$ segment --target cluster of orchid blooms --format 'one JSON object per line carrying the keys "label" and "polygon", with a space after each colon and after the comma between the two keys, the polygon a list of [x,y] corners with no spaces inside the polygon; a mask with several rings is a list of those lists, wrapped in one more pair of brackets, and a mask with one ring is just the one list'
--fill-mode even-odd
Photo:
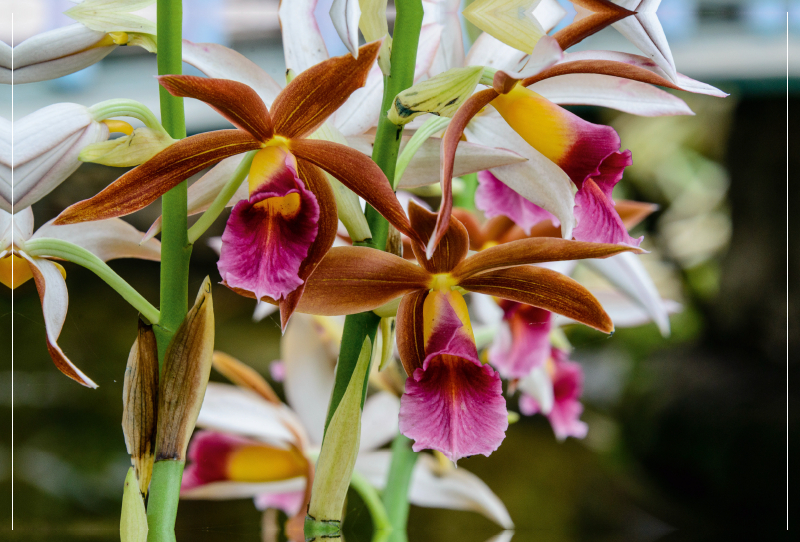
{"label": "cluster of orchid blooms", "polygon": [[[692,114],[681,98],[657,86],[724,97],[721,91],[678,73],[655,13],[659,0],[571,0],[578,14],[571,23],[551,33],[567,12],[557,0],[476,0],[463,15],[484,32],[465,53],[457,0],[425,0],[412,87],[394,97],[389,111],[380,111],[385,74],[392,72],[385,0],[335,0],[330,15],[350,53],[330,59],[314,18],[317,0],[283,0],[280,10],[288,82],[284,88],[245,56],[218,44],[183,42],[182,58],[206,76],[163,75],[157,82],[173,95],[204,101],[234,126],[173,141],[146,107],[128,100],[111,100],[92,106],[53,104],[15,122],[12,157],[10,122],[0,118],[0,280],[12,290],[33,277],[42,302],[48,350],[59,370],[86,386],[95,387],[56,344],[67,310],[66,272],[58,260],[70,260],[94,270],[155,324],[159,313],[102,262],[125,257],[159,260],[160,218],[145,235],[120,219],[149,205],[185,179],[209,169],[188,191],[188,214],[205,213],[188,233],[195,243],[226,206],[232,208],[222,237],[208,241],[218,250],[221,284],[257,301],[260,319],[276,307],[284,334],[274,380],[282,381],[288,405],[282,403],[265,379],[234,358],[216,351],[213,365],[236,385],[208,383],[183,479],[184,498],[254,498],[259,508],[280,508],[290,516],[304,514],[324,433],[343,316],[372,311],[382,318],[370,382],[373,390],[362,410],[360,447],[352,481],[383,489],[392,454],[378,449],[399,432],[413,440],[413,451],[434,450],[416,464],[408,498],[413,504],[477,510],[507,529],[513,525],[502,503],[477,476],[451,465],[464,456],[489,455],[501,445],[512,415],[507,406],[518,391],[521,414],[546,414],[558,439],[586,436],[580,400],[583,376],[559,327],[577,322],[610,334],[616,326],[655,321],[666,334],[670,305],[661,299],[636,254],[644,252],[629,231],[656,209],[652,204],[612,200],[612,191],[633,159],[611,127],[589,123],[561,106],[576,104],[599,106],[645,116]],[[155,51],[154,24],[132,13],[151,1],[86,0],[72,9],[76,24],[17,44],[10,73],[11,48],[0,42],[0,83],[26,83],[64,76],[98,61],[119,45],[140,45]],[[77,202],[33,234],[31,207],[71,175],[85,161],[132,168],[91,199]],[[369,156],[380,116],[389,114],[403,143],[392,182]],[[610,24],[629,39],[645,56],[608,51],[563,51]],[[364,201],[391,225],[387,248],[370,245],[371,233],[361,208]],[[591,292],[569,276],[581,260],[614,287]],[[474,201],[453,206],[476,171]],[[436,212],[411,193],[441,195]],[[135,129],[119,117],[135,118],[145,125]],[[358,47],[358,29],[369,43]]]}

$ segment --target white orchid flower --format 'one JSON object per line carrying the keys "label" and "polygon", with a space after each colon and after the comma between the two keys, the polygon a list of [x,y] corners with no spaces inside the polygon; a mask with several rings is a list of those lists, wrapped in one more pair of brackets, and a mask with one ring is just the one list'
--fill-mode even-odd
{"label": "white orchid flower", "polygon": [[0,210],[7,212],[11,212],[12,208],[11,203],[12,184],[11,179],[12,155],[11,151],[12,147],[12,142],[11,138],[12,130],[11,122],[3,117],[0,117]]}
{"label": "white orchid flower", "polygon": [[[133,13],[154,4],[155,0],[84,0],[64,13],[79,22],[38,34],[16,45],[13,52],[14,66],[13,83],[20,84],[49,80],[76,72],[100,61],[120,45],[138,45],[154,53],[156,28],[154,22]],[[7,70],[3,60],[5,53],[0,48],[0,84],[11,84],[10,65]]]}
{"label": "white orchid flower", "polygon": [[[189,452],[190,463],[184,476],[182,497],[193,499],[219,499],[253,497],[259,508],[281,508],[290,516],[296,514],[302,505],[307,488],[308,468],[321,445],[329,397],[333,388],[334,370],[342,324],[336,319],[298,314],[290,322],[282,341],[282,356],[285,373],[284,388],[289,406],[279,403],[265,381],[252,370],[227,356],[215,358],[215,366],[241,386],[209,383],[197,425],[207,430],[196,435]],[[513,526],[505,506],[480,479],[462,468],[445,468],[430,455],[421,454],[412,477],[409,499],[415,505],[477,511],[507,529]],[[388,472],[390,452],[376,450],[396,436],[398,428],[399,398],[388,392],[378,392],[367,399],[363,412],[359,455],[354,478],[364,477],[378,489],[384,486]]]}
{"label": "white orchid flower", "polygon": [[76,254],[113,274],[102,262],[113,259],[130,257],[149,260],[160,260],[160,244],[155,239],[140,245],[141,233],[132,226],[120,219],[105,220],[97,223],[87,223],[64,226],[55,226],[48,222],[34,233],[33,212],[29,207],[13,216],[5,211],[0,212],[0,282],[13,290],[33,278],[42,304],[46,333],[47,348],[57,368],[69,377],[85,386],[93,388],[98,386],[74,365],[66,356],[58,345],[57,340],[66,318],[68,303],[68,294],[65,280],[66,270],[52,258],[62,259],[61,251],[52,248],[69,242],[68,248]]}

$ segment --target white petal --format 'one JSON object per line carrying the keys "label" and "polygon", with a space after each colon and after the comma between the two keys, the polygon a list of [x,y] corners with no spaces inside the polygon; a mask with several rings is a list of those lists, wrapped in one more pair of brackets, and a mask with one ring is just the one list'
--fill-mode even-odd
{"label": "white petal", "polygon": [[281,358],[284,363],[285,378],[283,383],[287,401],[301,419],[313,444],[321,444],[323,435],[327,409],[334,383],[334,368],[336,357],[332,354],[328,344],[324,341],[320,330],[313,316],[295,313],[291,319],[281,342]]}
{"label": "white petal", "polygon": [[104,37],[104,33],[91,30],[77,23],[38,34],[22,42],[14,47],[14,84],[21,84],[54,79],[78,71],[99,61],[113,51],[118,46],[92,47]]}
{"label": "white petal", "polygon": [[431,69],[431,67],[438,52],[443,30],[441,25],[436,23],[426,24],[424,22],[420,32],[415,69],[415,81],[424,75],[432,76],[438,74]]}
{"label": "white petal", "polygon": [[256,64],[239,53],[221,45],[212,43],[194,43],[184,39],[182,53],[183,61],[195,67],[209,77],[234,80],[246,84],[254,89],[268,107],[269,107],[281,90],[281,86],[268,74]]}
{"label": "white petal", "polygon": [[527,59],[528,55],[504,43],[484,31],[475,41],[470,49],[465,62],[469,66],[484,66],[506,71],[507,70],[515,70]]}
{"label": "white petal", "polygon": [[611,25],[616,29],[648,57],[664,70],[670,80],[676,81],[676,70],[672,54],[661,24],[656,14],[656,10],[661,1],[657,0],[656,2],[642,2],[638,8],[636,15],[627,17]]}
{"label": "white petal", "polygon": [[458,11],[445,13],[439,23],[442,30],[437,51],[430,68],[430,73],[435,74],[441,73],[449,69],[464,66],[465,56],[462,31]]}
{"label": "white petal", "polygon": [[11,46],[0,40],[0,68],[6,69],[10,70],[12,66],[12,50]]}
{"label": "white petal", "polygon": [[364,405],[361,421],[361,432],[359,449],[363,451],[372,450],[380,447],[392,440],[398,432],[400,401],[396,396],[388,392],[382,391],[368,397]]}
{"label": "white petal", "polygon": [[201,485],[188,491],[182,490],[180,494],[181,499],[228,500],[254,497],[261,494],[268,493],[274,494],[281,493],[299,492],[305,490],[306,480],[304,476],[276,482],[253,483],[226,481],[214,482]]}
{"label": "white petal", "polygon": [[528,87],[556,104],[590,105],[613,108],[628,113],[643,116],[693,115],[693,113],[683,100],[667,92],[649,84],[617,77],[595,74],[567,74],[538,82]]}
{"label": "white petal", "polygon": [[33,238],[53,238],[65,240],[87,249],[104,261],[120,258],[136,258],[156,261],[160,260],[160,242],[154,239],[141,244],[142,232],[120,218],[114,218],[105,220],[59,226],[52,225],[52,220],[39,228]]}
{"label": "white petal", "polygon": [[353,56],[357,58],[359,41],[358,39],[359,23],[361,16],[361,9],[358,0],[333,0],[329,14],[334,27],[342,41]]}
{"label": "white petal", "polygon": [[290,409],[283,405],[276,405],[265,400],[253,392],[232,385],[209,382],[197,422],[198,427],[236,434],[255,438],[276,446],[296,445],[303,449],[306,443],[299,443],[297,436],[304,437],[305,432],[299,419]]}
{"label": "white petal", "polygon": [[[592,293],[599,301],[614,324],[615,328],[624,328],[640,326],[652,322],[651,316],[641,305],[625,295],[613,290],[607,290],[597,291],[593,289]],[[669,314],[673,314],[681,312],[683,308],[681,304],[672,300],[664,299],[663,304]],[[574,323],[571,319],[556,314],[555,324],[559,326]]]}
{"label": "white petal", "polygon": [[[416,506],[472,511],[480,513],[497,524],[507,529],[513,528],[513,523],[503,503],[481,479],[462,468],[443,469],[431,455],[420,453],[414,467],[409,494],[409,501]],[[377,451],[359,454],[355,468],[362,474],[380,491],[384,488],[391,458],[391,451]]]}
{"label": "white petal", "polygon": [[[570,53],[565,53],[564,57],[560,63],[582,60],[609,60],[629,64],[646,69],[668,80],[672,79],[667,73],[653,61],[643,56],[612,51],[587,50]],[[690,78],[677,72],[674,83],[683,90],[694,93],[704,94],[719,97],[726,97],[728,94],[712,86]]]}
{"label": "white petal", "polygon": [[[479,144],[472,142],[459,142],[456,152],[454,166],[454,176],[457,176],[506,165],[525,162],[525,158],[513,151]],[[430,138],[424,142],[415,155],[404,172],[399,184],[399,188],[413,188],[438,183],[440,178],[440,168],[441,138]],[[352,137],[348,139],[350,146],[368,155],[372,153],[374,136]],[[411,137],[404,137],[400,148],[401,152]]]}
{"label": "white petal", "polygon": [[13,230],[12,238],[13,242],[19,246],[23,246],[25,241],[29,239],[33,235],[34,225],[34,216],[31,208],[27,207],[15,214],[13,220]]}
{"label": "white petal", "polygon": [[493,297],[488,295],[476,293],[470,293],[470,313],[473,317],[475,322],[486,325],[494,325],[499,324],[502,320],[504,315],[503,311]]}
{"label": "white petal", "polygon": [[521,379],[518,385],[519,389],[536,400],[539,405],[541,412],[546,415],[550,413],[554,404],[554,395],[553,384],[544,365],[533,369],[525,378]]}
{"label": "white petal", "polygon": [[24,254],[31,267],[39,294],[43,312],[48,350],[54,362],[61,371],[80,381],[89,388],[97,388],[96,384],[74,365],[65,355],[56,342],[65,321],[68,307],[68,293],[66,284],[60,270],[54,263],[42,258],[31,258]]}
{"label": "white petal", "polygon": [[573,213],[574,200],[572,183],[566,173],[522,139],[499,115],[489,114],[476,117],[469,123],[465,132],[469,141],[489,145],[501,145],[527,159],[525,162],[493,168],[491,172],[501,181],[525,198],[555,215],[561,223],[562,236],[566,239],[571,239],[575,221]]}
{"label": "white petal", "polygon": [[314,11],[318,0],[291,0],[280,3],[279,15],[283,39],[284,54],[287,68],[299,73],[318,63],[328,59],[328,52],[316,22]]}
{"label": "white petal", "polygon": [[0,209],[9,213],[11,212],[11,166],[12,162],[11,145],[11,122],[0,116]]}
{"label": "white petal", "polygon": [[638,256],[631,253],[624,253],[605,259],[590,259],[581,261],[591,269],[599,273],[618,289],[644,308],[658,327],[663,336],[668,336],[670,332],[670,323],[667,309],[652,280]]}
{"label": "white petal", "polygon": [[383,75],[377,63],[369,72],[365,86],[354,91],[347,100],[334,114],[332,118],[333,125],[346,137],[362,134],[377,125],[379,117],[383,93]]}
{"label": "white petal", "polygon": [[260,322],[268,316],[274,313],[278,310],[278,306],[259,300],[254,311],[252,318],[254,322]]}

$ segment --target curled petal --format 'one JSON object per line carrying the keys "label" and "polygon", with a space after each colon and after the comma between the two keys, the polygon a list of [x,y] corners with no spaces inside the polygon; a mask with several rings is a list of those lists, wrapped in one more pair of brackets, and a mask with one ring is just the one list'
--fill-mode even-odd
{"label": "curled petal", "polygon": [[26,257],[41,301],[45,324],[47,347],[51,357],[57,368],[68,377],[87,387],[98,388],[96,384],[77,368],[64,354],[58,345],[57,340],[66,318],[68,303],[67,287],[60,269],[54,263],[44,259]]}
{"label": "curled petal", "polygon": [[563,315],[601,331],[609,333],[614,330],[613,323],[595,297],[584,287],[572,279],[549,269],[532,266],[521,266],[512,268],[488,272],[462,280],[458,283],[464,289],[530,305]]}
{"label": "curled petal", "polygon": [[343,43],[354,57],[358,58],[358,42],[359,20],[361,17],[361,9],[358,0],[333,0],[329,15],[334,27]]}
{"label": "curled petal", "polygon": [[357,60],[349,54],[329,59],[302,72],[277,96],[270,109],[276,133],[287,138],[296,138],[309,134],[325,122],[325,120],[343,104],[354,90],[363,86],[380,49],[380,41],[361,46]]}
{"label": "curled petal", "polygon": [[224,158],[260,148],[261,144],[249,134],[240,130],[223,130],[195,135],[177,142],[158,154],[150,160],[123,175],[96,196],[70,206],[58,216],[53,224],[60,225],[123,216],[134,212],[145,207],[172,188],[195,173],[215,164]]}
{"label": "curled petal", "polygon": [[298,73],[306,71],[311,67],[328,59],[328,52],[323,38],[317,23],[315,12],[318,0],[294,0],[280,3],[280,7],[278,12],[283,39],[284,53],[287,69],[291,69]]}
{"label": "curled petal", "polygon": [[218,266],[220,274],[225,282],[230,287],[252,291],[258,299],[266,296],[278,300],[285,299],[288,294],[303,284],[303,280],[297,274],[318,234],[320,207],[315,195],[304,186],[292,164],[287,160],[285,166],[272,178],[258,188],[248,200],[238,202],[233,209],[222,237],[222,247]]}
{"label": "curled petal", "polygon": [[459,141],[469,121],[482,109],[498,96],[497,92],[491,88],[476,93],[466,100],[453,117],[442,139],[441,169],[442,173],[441,177],[442,199],[434,232],[429,241],[426,248],[426,254],[428,258],[432,257],[435,248],[445,233],[449,224],[452,207],[452,181],[454,160]]}
{"label": "curled petal", "polygon": [[397,311],[396,341],[400,359],[408,375],[413,374],[416,369],[422,368],[425,358],[423,305],[428,294],[428,290],[420,290],[408,294],[403,297]]}
{"label": "curled petal", "polygon": [[610,0],[571,0],[577,7],[581,8],[572,23],[553,35],[558,42],[562,49],[566,49],[612,24],[627,17],[631,16],[635,13],[617,5]]}
{"label": "curled petal", "polygon": [[291,140],[290,151],[300,159],[306,160],[328,172],[359,196],[366,200],[372,206],[397,229],[413,239],[418,239],[418,235],[413,230],[384,173],[369,157],[347,146],[327,141],[305,139]]}
{"label": "curled petal", "polygon": [[629,252],[642,253],[640,249],[613,244],[590,243],[552,238],[529,238],[509,242],[491,247],[469,257],[453,270],[454,277],[460,281],[487,271],[515,266],[548,262],[592,258],[605,258],[623,252]]}
{"label": "curled petal", "polygon": [[449,226],[430,259],[426,259],[424,253],[424,242],[430,238],[436,225],[437,215],[423,208],[412,200],[409,203],[409,216],[412,227],[422,238],[423,243],[412,242],[412,247],[415,255],[421,266],[431,273],[447,273],[451,271],[466,257],[469,250],[469,237],[466,229],[455,217],[451,216]]}
{"label": "curled petal", "polygon": [[228,120],[236,127],[246,131],[259,141],[266,141],[273,137],[273,128],[268,109],[256,92],[246,84],[227,79],[218,79],[184,75],[166,75],[158,77],[159,83],[174,96],[187,97],[197,99],[206,103]]}
{"label": "curled petal", "polygon": [[136,258],[156,261],[160,260],[160,244],[158,240],[152,239],[142,243],[142,233],[131,225],[119,218],[105,220],[94,224],[73,224],[62,226],[54,226],[51,221],[37,230],[31,239],[44,238],[53,238],[65,240],[82,247],[90,251],[104,261],[120,258]]}

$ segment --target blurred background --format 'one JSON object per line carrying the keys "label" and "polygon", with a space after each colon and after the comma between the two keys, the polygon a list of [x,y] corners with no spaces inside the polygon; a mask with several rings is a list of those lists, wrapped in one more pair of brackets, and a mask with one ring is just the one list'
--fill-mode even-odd
{"label": "blurred background", "polygon": [[[659,13],[679,71],[731,93],[726,100],[682,93],[695,117],[640,118],[605,110],[573,108],[587,119],[613,125],[634,157],[616,196],[659,203],[660,210],[639,227],[651,254],[644,259],[663,296],[681,303],[684,311],[671,317],[672,335],[663,339],[654,325],[618,330],[611,339],[577,326],[566,331],[586,372],[584,420],[590,425],[586,440],[558,443],[543,417],[524,418],[510,427],[506,441],[491,457],[473,457],[458,463],[482,478],[504,501],[517,526],[513,540],[660,540],[707,539],[710,533],[736,526],[783,529],[786,516],[787,417],[793,448],[797,443],[797,384],[787,390],[787,348],[798,348],[797,221],[786,224],[786,164],[794,176],[800,165],[798,122],[790,122],[787,147],[787,10],[789,14],[788,108],[794,112],[800,96],[800,1],[771,0],[663,0]],[[11,344],[14,352],[14,538],[22,540],[117,540],[122,483],[129,461],[120,429],[122,380],[126,359],[136,332],[136,312],[92,273],[67,263],[70,308],[59,344],[77,365],[101,386],[93,391],[78,386],[55,370],[45,347],[41,307],[32,281],[15,290],[13,314],[9,289],[0,290],[0,531],[9,532],[11,504]],[[91,104],[114,97],[137,99],[158,111],[155,57],[135,48],[122,47],[94,67],[58,80],[14,87],[15,119],[55,102]],[[284,68],[275,0],[185,0],[184,33],[189,40],[223,43],[243,53],[281,82]],[[253,302],[219,287],[215,291],[217,346],[269,375],[269,364],[280,357],[278,325],[272,320],[252,322]],[[182,501],[178,521],[178,540],[261,540],[261,515],[249,500],[219,502]],[[497,527],[475,513],[412,508],[408,539],[481,542],[497,534]],[[92,196],[118,176],[121,170],[86,164],[33,209],[39,226],[73,202]],[[15,41],[71,22],[59,13],[72,4],[65,0],[2,0],[15,12]],[[158,265],[125,259],[110,265],[152,302],[157,300]],[[190,292],[196,291],[206,274],[218,281],[215,254],[200,241],[193,250]],[[225,127],[221,118],[205,105],[189,100],[186,104],[189,133]],[[346,540],[369,540],[369,516],[356,495],[350,498]],[[578,47],[636,52],[615,30],[608,28]],[[345,52],[325,18],[331,1],[320,0],[317,14],[332,55]],[[129,217],[139,229],[146,230],[159,213],[157,204]],[[11,88],[1,87],[0,115],[11,118]],[[3,21],[0,39],[10,43],[10,25]],[[219,221],[208,235],[220,235],[225,221]],[[797,191],[792,192],[789,209],[798,209]]]}

